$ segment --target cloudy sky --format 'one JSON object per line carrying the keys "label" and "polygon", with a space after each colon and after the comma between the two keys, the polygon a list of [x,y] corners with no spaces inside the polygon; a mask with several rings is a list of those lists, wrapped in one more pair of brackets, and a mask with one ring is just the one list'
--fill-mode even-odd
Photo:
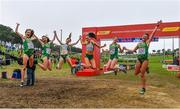
{"label": "cloudy sky", "polygon": [[[24,33],[25,28],[33,28],[37,35],[41,36],[44,34],[48,34],[51,39],[53,35],[53,30],[57,30],[57,31],[60,36],[60,30],[63,29],[63,42],[68,34],[68,33],[72,32],[73,41],[77,40],[82,31],[82,27],[106,26],[110,26],[131,24],[154,23],[161,19],[165,22],[169,22],[180,21],[180,0],[0,0],[0,24],[6,25],[12,27],[10,28],[15,28],[16,22],[20,22],[20,32]],[[150,51],[153,49],[162,49],[163,45],[164,39],[160,39],[159,43],[155,42],[151,44]],[[166,48],[172,48],[172,39],[166,39]],[[122,46],[132,47],[136,45],[136,43],[123,43]],[[178,40],[175,40],[175,48],[179,47],[178,46]],[[109,41],[103,41],[102,44],[105,43],[109,44]],[[81,47],[79,43],[77,46]],[[57,43],[57,41],[54,42]]]}

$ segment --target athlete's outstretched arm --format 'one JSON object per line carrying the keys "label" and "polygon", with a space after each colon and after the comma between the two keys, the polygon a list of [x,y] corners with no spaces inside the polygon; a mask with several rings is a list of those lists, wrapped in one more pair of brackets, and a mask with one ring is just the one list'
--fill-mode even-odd
{"label": "athlete's outstretched arm", "polygon": [[16,23],[15,33],[19,36],[20,36],[23,41],[24,37],[21,33],[19,33],[18,29],[20,24],[18,23]]}
{"label": "athlete's outstretched arm", "polygon": [[102,48],[106,46],[106,44],[105,44],[102,46],[101,46],[97,43],[95,41],[91,41],[99,48]]}
{"label": "athlete's outstretched arm", "polygon": [[149,46],[157,30],[159,26],[162,22],[161,20],[157,22],[156,26],[150,36],[148,41],[146,42],[148,46]]}
{"label": "athlete's outstretched arm", "polygon": [[119,44],[118,43],[118,47],[121,53],[123,52],[123,50]]}
{"label": "athlete's outstretched arm", "polygon": [[54,31],[54,34],[60,44],[63,45],[63,44],[59,39],[57,35],[56,31]]}
{"label": "athlete's outstretched arm", "polygon": [[102,46],[99,47],[102,48],[106,47],[106,44],[105,44]]}
{"label": "athlete's outstretched arm", "polygon": [[55,37],[55,32],[57,31],[54,31],[54,36],[52,40],[51,39],[50,43],[53,43],[55,39],[56,35]]}
{"label": "athlete's outstretched arm", "polygon": [[34,34],[33,37],[39,41],[42,46],[44,43],[45,42],[43,42]]}
{"label": "athlete's outstretched arm", "polygon": [[85,40],[82,39],[82,36],[79,37],[81,37],[80,40],[82,45],[86,45],[87,44]]}
{"label": "athlete's outstretched arm", "polygon": [[70,33],[68,37],[69,38],[71,39],[72,33]]}
{"label": "athlete's outstretched arm", "polygon": [[78,44],[78,43],[81,39],[81,35],[80,35],[78,40],[74,43],[70,44],[70,46],[74,46],[74,45]]}
{"label": "athlete's outstretched arm", "polygon": [[134,49],[129,49],[125,47],[123,47],[123,50],[126,50],[132,52],[137,52],[135,51],[139,48],[138,47],[137,45]]}

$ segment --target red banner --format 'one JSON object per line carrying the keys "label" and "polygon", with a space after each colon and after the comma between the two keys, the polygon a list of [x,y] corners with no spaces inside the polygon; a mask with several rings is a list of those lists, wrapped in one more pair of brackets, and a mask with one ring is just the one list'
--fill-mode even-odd
{"label": "red banner", "polygon": [[[123,38],[141,38],[144,33],[148,33],[150,34],[153,30],[156,25],[156,23],[151,23],[153,24],[142,24],[132,25],[116,26],[97,27],[83,28],[83,35],[85,35],[90,32],[96,33],[98,39],[110,39],[116,36],[116,37]],[[164,37],[179,36],[180,32],[180,22],[167,22],[169,23],[164,23],[160,24],[160,26],[158,30],[157,29],[156,37]]]}
{"label": "red banner", "polygon": [[[148,33],[150,34],[154,29],[156,25],[156,23],[151,23],[153,24],[138,24],[132,25],[114,26],[96,27],[90,27],[82,28],[82,32],[83,38],[90,32],[92,32],[96,34],[97,36],[97,43],[100,43],[100,40],[103,39],[113,39],[114,37],[123,38],[141,38],[144,33]],[[169,37],[180,37],[180,22],[163,22],[158,29],[155,35],[155,37],[160,37],[158,38],[164,37],[168,38]],[[96,62],[98,68],[99,66],[100,68],[100,49],[96,47],[95,46],[94,54],[94,58]],[[86,50],[84,45],[82,48],[82,59],[84,63],[85,50]]]}

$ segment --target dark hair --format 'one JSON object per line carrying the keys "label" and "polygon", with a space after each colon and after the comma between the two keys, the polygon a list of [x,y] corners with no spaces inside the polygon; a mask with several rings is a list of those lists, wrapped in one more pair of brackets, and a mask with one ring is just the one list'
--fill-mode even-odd
{"label": "dark hair", "polygon": [[147,33],[143,34],[149,36],[149,34]]}
{"label": "dark hair", "polygon": [[50,40],[49,37],[48,37],[45,35],[41,36],[47,38],[47,42],[51,41]]}
{"label": "dark hair", "polygon": [[71,42],[71,38],[69,37],[65,40],[70,40]]}
{"label": "dark hair", "polygon": [[34,30],[30,29],[26,29],[25,34],[27,31],[31,31],[31,33],[30,37],[32,37],[34,34]]}
{"label": "dark hair", "polygon": [[91,38],[95,38],[96,40],[96,35],[93,33],[91,32],[86,35],[89,36]]}

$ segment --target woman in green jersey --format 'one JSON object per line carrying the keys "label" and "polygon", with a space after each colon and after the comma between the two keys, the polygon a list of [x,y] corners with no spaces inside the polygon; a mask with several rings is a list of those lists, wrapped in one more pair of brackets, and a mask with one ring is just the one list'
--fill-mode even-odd
{"label": "woman in green jersey", "polygon": [[96,69],[96,65],[93,54],[94,52],[94,46],[97,46],[98,48],[102,48],[106,46],[106,44],[105,44],[102,46],[101,46],[93,40],[96,40],[96,35],[93,33],[88,33],[85,40],[81,40],[81,43],[82,45],[86,45],[86,50],[85,59],[85,63],[87,68],[91,68]]}
{"label": "woman in green jersey", "polygon": [[162,21],[158,21],[158,22],[155,28],[151,34],[150,37],[148,33],[145,33],[142,37],[142,42],[138,43],[138,45],[132,50],[128,49],[124,47],[125,50],[128,50],[132,52],[136,52],[138,49],[137,61],[135,67],[135,75],[141,74],[141,88],[139,93],[142,94],[144,94],[146,90],[146,84],[145,73],[148,67],[149,62],[148,61],[148,50],[151,42],[159,26]]}
{"label": "woman in green jersey", "polygon": [[42,64],[40,63],[37,64],[41,67],[39,68],[42,68],[45,72],[47,69],[51,71],[52,70],[51,65],[50,55],[51,53],[51,47],[50,49],[51,42],[52,44],[55,39],[55,30],[54,32],[54,36],[52,40],[50,41],[47,35],[43,35],[42,38],[43,39],[38,39],[37,36],[35,36],[41,44],[42,46],[42,57],[43,63]]}
{"label": "woman in green jersey", "polygon": [[32,42],[32,40],[36,39],[33,37],[34,33],[35,32],[31,29],[26,29],[25,34],[25,36],[20,33],[19,33],[18,29],[20,24],[18,23],[17,23],[15,31],[18,36],[20,36],[23,42],[23,67],[21,73],[21,85],[19,86],[23,86],[24,84],[24,80],[26,68],[28,60],[29,60],[29,64],[31,68],[32,67],[34,63],[34,46]]}
{"label": "woman in green jersey", "polygon": [[118,38],[116,37],[115,37],[113,42],[112,43],[111,45],[110,43],[109,49],[110,57],[108,63],[106,65],[106,69],[109,70],[113,70],[118,61],[118,55],[119,51],[122,52],[123,52],[123,48],[122,50],[121,47],[117,42],[118,42]]}
{"label": "woman in green jersey", "polygon": [[61,40],[60,41],[55,31],[55,36],[60,44],[61,48],[61,52],[59,62],[56,68],[59,69],[61,69],[64,62],[68,62],[68,64],[69,64],[71,68],[76,66],[77,65],[73,65],[69,56],[69,52],[70,54],[69,49],[69,48],[77,44],[78,44],[79,40],[80,42],[80,36],[79,38],[75,43],[71,43],[71,32],[69,35],[67,39],[66,38],[66,43],[62,43]]}

